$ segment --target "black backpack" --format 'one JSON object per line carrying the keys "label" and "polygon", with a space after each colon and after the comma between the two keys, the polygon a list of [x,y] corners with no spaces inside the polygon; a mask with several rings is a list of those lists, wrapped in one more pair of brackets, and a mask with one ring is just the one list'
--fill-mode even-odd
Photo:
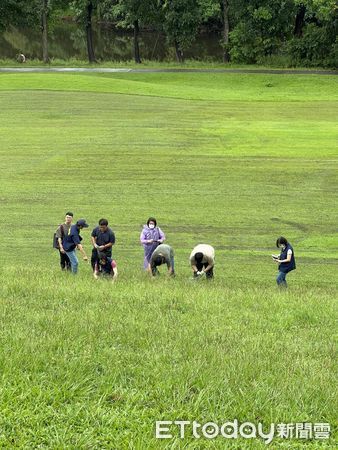
{"label": "black backpack", "polygon": [[[58,238],[56,234],[56,231],[53,236],[53,248],[60,250],[59,249],[59,245]],[[61,229],[61,239],[63,239],[65,233],[64,232],[64,228],[62,223],[61,225],[59,225]]]}

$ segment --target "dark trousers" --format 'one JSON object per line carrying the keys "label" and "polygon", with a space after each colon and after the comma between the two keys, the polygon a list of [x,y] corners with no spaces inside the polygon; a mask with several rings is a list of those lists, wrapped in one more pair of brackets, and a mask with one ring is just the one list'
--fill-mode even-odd
{"label": "dark trousers", "polygon": [[99,260],[98,256],[98,252],[96,248],[93,248],[92,251],[91,260],[91,264],[93,271],[95,270],[95,266],[96,262],[98,265]]}
{"label": "dark trousers", "polygon": [[66,253],[62,253],[59,249],[60,259],[60,265],[62,270],[71,270],[71,264],[69,259]]}
{"label": "dark trousers", "polygon": [[[199,272],[203,270],[201,269],[208,267],[208,263],[204,263],[200,262],[201,263],[196,262],[196,266]],[[214,275],[213,274],[213,267],[208,271],[206,273],[206,278],[211,279],[212,279]],[[197,277],[197,273],[194,273],[194,277]]]}

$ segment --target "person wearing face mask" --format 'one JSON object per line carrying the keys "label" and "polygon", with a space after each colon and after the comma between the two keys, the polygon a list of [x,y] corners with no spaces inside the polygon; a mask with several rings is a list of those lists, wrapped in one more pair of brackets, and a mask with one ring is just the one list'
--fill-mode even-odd
{"label": "person wearing face mask", "polygon": [[272,255],[274,262],[278,264],[278,275],[276,279],[277,285],[281,287],[287,287],[286,276],[289,272],[296,269],[295,257],[293,248],[286,238],[281,236],[277,239],[276,244],[277,248],[281,249],[280,255]]}
{"label": "person wearing face mask", "polygon": [[165,235],[161,229],[157,226],[157,222],[154,217],[150,217],[147,222],[143,227],[140,237],[140,241],[144,248],[144,269],[147,270],[153,253],[158,246],[163,243],[165,239]]}

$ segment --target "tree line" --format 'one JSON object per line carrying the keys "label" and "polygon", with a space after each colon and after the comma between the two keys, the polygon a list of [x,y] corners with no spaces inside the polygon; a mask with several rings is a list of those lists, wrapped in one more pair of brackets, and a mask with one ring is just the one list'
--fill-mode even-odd
{"label": "tree line", "polygon": [[116,27],[133,31],[134,57],[136,63],[142,63],[139,41],[142,30],[155,30],[164,34],[168,42],[175,50],[177,61],[183,62],[185,50],[192,46],[194,41],[202,31],[219,33],[224,62],[252,64],[272,63],[276,60],[284,58],[288,65],[321,66],[336,67],[338,58],[338,4],[336,0],[29,0],[1,0],[0,9],[0,32],[11,26],[27,26],[41,30],[41,54],[44,62],[48,63],[50,59],[48,48],[49,29],[60,18],[70,16],[80,23],[86,34],[88,62],[96,63],[95,50],[93,39],[93,22],[110,22]]}

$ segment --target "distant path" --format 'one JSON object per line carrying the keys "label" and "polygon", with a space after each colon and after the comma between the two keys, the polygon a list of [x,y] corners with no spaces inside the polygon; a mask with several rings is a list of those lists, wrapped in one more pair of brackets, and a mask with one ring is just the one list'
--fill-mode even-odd
{"label": "distant path", "polygon": [[48,72],[57,73],[105,73],[233,73],[256,74],[291,74],[314,75],[338,75],[338,71],[331,70],[326,71],[322,70],[312,70],[268,69],[207,69],[189,68],[185,69],[175,68],[162,68],[164,69],[148,68],[133,69],[125,68],[50,68],[42,67],[44,68],[35,67],[9,68],[0,68],[0,72],[21,73],[50,73]]}

